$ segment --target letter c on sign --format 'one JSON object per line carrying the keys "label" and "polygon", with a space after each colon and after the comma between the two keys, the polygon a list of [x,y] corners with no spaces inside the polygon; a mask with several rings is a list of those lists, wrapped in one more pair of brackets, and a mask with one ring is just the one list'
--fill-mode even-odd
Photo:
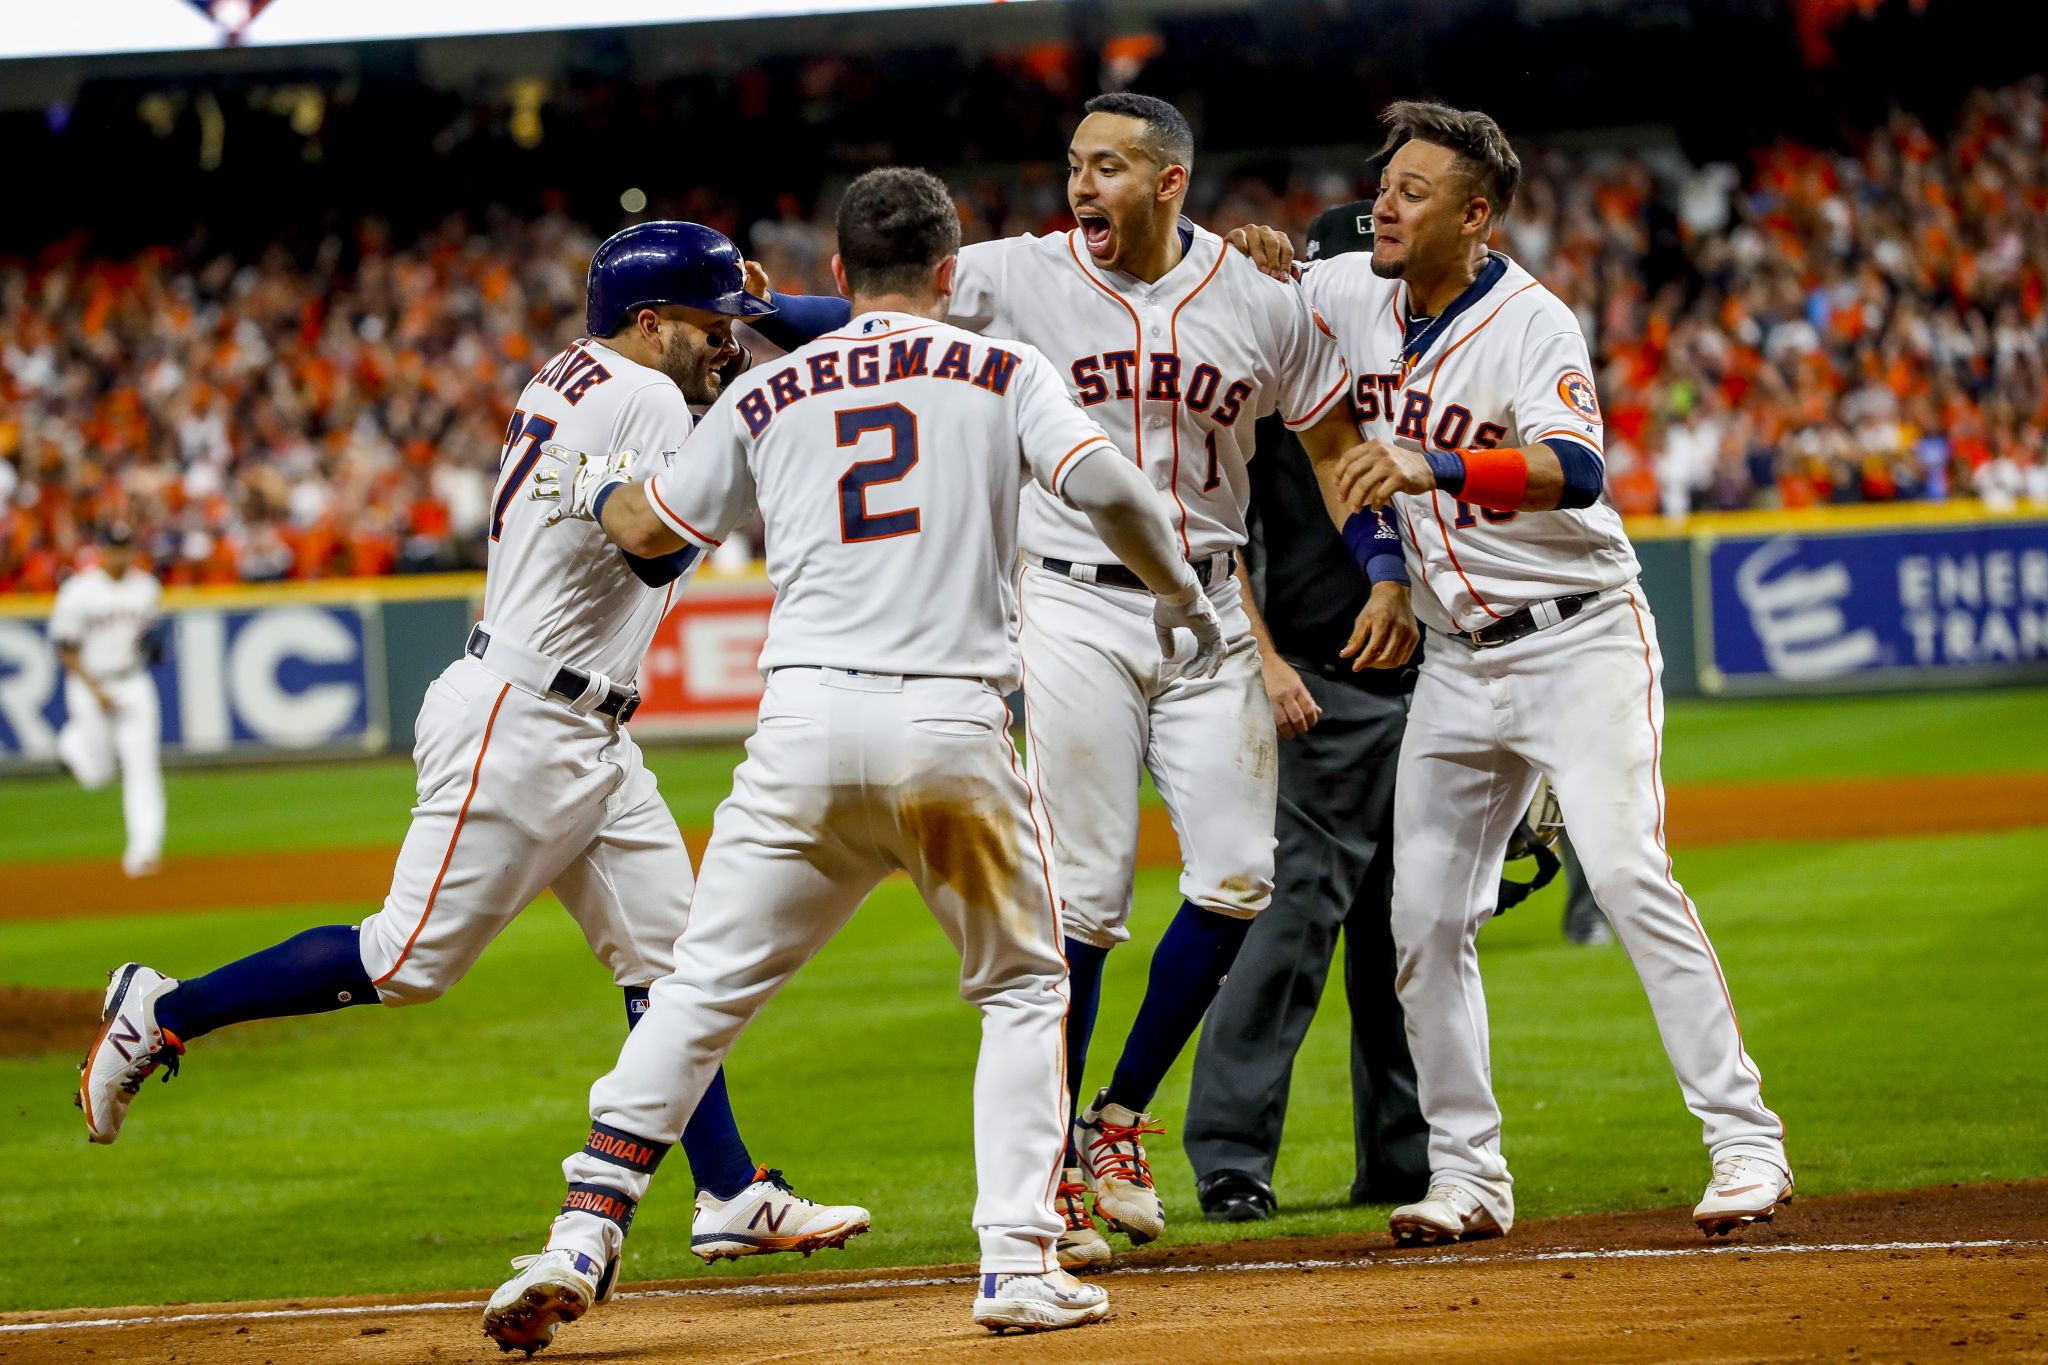
{"label": "letter c on sign", "polygon": [[312,608],[283,608],[262,612],[248,621],[236,635],[228,655],[228,682],[237,715],[259,740],[283,747],[309,747],[337,737],[351,723],[362,700],[360,684],[340,681],[319,682],[297,692],[286,691],[278,681],[282,664],[295,659],[317,664],[345,664],[360,657],[359,642],[333,614]]}

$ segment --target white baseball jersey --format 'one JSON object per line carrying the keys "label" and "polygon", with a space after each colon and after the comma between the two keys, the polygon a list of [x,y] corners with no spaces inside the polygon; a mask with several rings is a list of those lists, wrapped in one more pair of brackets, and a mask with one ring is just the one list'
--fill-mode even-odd
{"label": "white baseball jersey", "polygon": [[[1589,355],[1577,318],[1559,299],[1512,260],[1494,252],[1472,287],[1411,342],[1408,337],[1409,299],[1405,284],[1373,275],[1367,253],[1334,257],[1305,269],[1302,288],[1334,330],[1354,368],[1354,410],[1361,434],[1417,450],[1532,446],[1548,440],[1570,440],[1601,454],[1602,425]],[[1414,607],[1423,623],[1439,630],[1476,630],[1540,600],[1623,585],[1638,576],[1638,565],[1617,513],[1603,502],[1579,509],[1508,513],[1475,507],[1434,490],[1426,495],[1397,495],[1395,503],[1417,584]]]}
{"label": "white baseball jersey", "polygon": [[49,636],[54,643],[78,647],[83,670],[97,680],[108,680],[130,674],[144,667],[141,655],[141,639],[157,617],[162,589],[155,577],[138,567],[131,567],[118,581],[96,564],[73,575],[59,590],[49,623]]}
{"label": "white baseball jersey", "polygon": [[[1298,431],[1314,424],[1350,386],[1344,355],[1296,286],[1269,278],[1215,234],[1183,222],[1185,256],[1172,270],[1153,284],[1097,268],[1076,230],[1048,237],[1027,236],[969,245],[960,254],[948,321],[993,336],[1014,337],[1042,350],[1058,369],[1070,393],[1160,489],[1187,558],[1196,560],[1243,545],[1256,420],[1277,410]],[[1042,490],[1027,490],[1023,511],[1022,548],[1041,556],[1103,565],[1114,560],[1083,515]]]}
{"label": "white baseball jersey", "polygon": [[761,667],[818,666],[883,673],[981,678],[1010,688],[1017,679],[1015,576],[1019,489],[1027,478],[1055,505],[1065,473],[1111,439],[1067,394],[1050,362],[1030,345],[991,340],[915,315],[878,311],[746,375],[708,411],[682,455],[648,482],[650,504],[674,531],[708,551],[759,507],[765,520],[767,571],[776,592]]}
{"label": "white baseball jersey", "polygon": [[[540,453],[550,442],[597,457],[629,449],[639,452],[632,471],[643,478],[674,458],[692,430],[693,418],[684,394],[667,375],[626,358],[599,341],[586,338],[571,344],[549,361],[525,387],[509,423],[492,505],[483,619],[494,633],[567,665],[630,685],[669,605],[701,556],[685,551],[682,574],[660,588],[649,587],[623,567],[619,552],[593,523],[577,520],[542,527],[558,504],[529,497],[534,471],[553,458]],[[562,462],[556,470],[565,484],[574,479],[575,468]]]}

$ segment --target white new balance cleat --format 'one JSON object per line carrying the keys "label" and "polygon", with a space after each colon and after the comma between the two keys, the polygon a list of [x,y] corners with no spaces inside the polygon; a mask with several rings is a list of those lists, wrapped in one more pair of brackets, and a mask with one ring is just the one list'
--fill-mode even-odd
{"label": "white new balance cleat", "polygon": [[757,1168],[754,1181],[729,1200],[717,1200],[707,1191],[697,1191],[690,1249],[708,1263],[754,1255],[795,1252],[808,1256],[817,1250],[842,1247],[846,1241],[870,1229],[870,1213],[863,1207],[822,1205],[794,1193],[779,1170]]}
{"label": "white new balance cleat", "polygon": [[1793,1199],[1793,1181],[1789,1172],[1765,1158],[1738,1154],[1716,1161],[1702,1200],[1692,1213],[1696,1224],[1707,1237],[1723,1236],[1750,1224],[1770,1221],[1779,1206]]}
{"label": "white new balance cleat", "polygon": [[1108,1291],[1077,1279],[1063,1269],[1039,1274],[984,1274],[973,1306],[973,1321],[1000,1335],[1010,1329],[1031,1332],[1070,1328],[1100,1321],[1108,1312]]}
{"label": "white new balance cleat", "polygon": [[1112,1260],[1112,1250],[1087,1208],[1087,1190],[1080,1168],[1065,1168],[1055,1199],[1055,1205],[1065,1221],[1065,1228],[1058,1239],[1057,1254],[1059,1267],[1070,1272],[1106,1269]]}
{"label": "white new balance cleat", "polygon": [[561,1248],[515,1258],[511,1264],[519,1273],[494,1292],[484,1312],[483,1331],[505,1352],[522,1349],[529,1357],[552,1342],[559,1325],[579,1320],[593,1305],[608,1297],[617,1266],[601,1267],[596,1259],[579,1251]]}
{"label": "white new balance cleat", "polygon": [[1461,1186],[1440,1182],[1431,1186],[1422,1200],[1396,1208],[1390,1215],[1389,1227],[1398,1245],[1430,1245],[1500,1236],[1504,1230],[1493,1214],[1484,1209],[1475,1195]]}
{"label": "white new balance cleat", "polygon": [[81,1081],[74,1102],[84,1113],[92,1143],[112,1144],[120,1134],[128,1109],[144,1081],[161,1068],[166,1080],[177,1073],[183,1042],[163,1032],[156,1023],[154,1001],[179,983],[141,964],[128,963],[110,974],[110,983],[104,998],[101,1028],[80,1067]]}
{"label": "white new balance cleat", "polygon": [[1075,1120],[1072,1136],[1086,1184],[1096,1199],[1095,1210],[1113,1229],[1125,1233],[1135,1246],[1157,1239],[1164,1231],[1164,1210],[1154,1184],[1142,1139],[1145,1134],[1164,1134],[1164,1128],[1153,1124],[1150,1114],[1135,1113],[1121,1105],[1107,1103],[1107,1088]]}

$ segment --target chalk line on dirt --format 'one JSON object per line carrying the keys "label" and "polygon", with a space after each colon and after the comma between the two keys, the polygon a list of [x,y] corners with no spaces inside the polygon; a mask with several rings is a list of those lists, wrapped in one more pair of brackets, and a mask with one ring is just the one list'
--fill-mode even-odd
{"label": "chalk line on dirt", "polygon": [[[1309,1269],[1532,1263],[1567,1261],[1685,1258],[1706,1255],[1762,1255],[1940,1251],[2048,1247],[2048,1241],[2011,1239],[1757,1245],[1728,1243],[1687,1248],[1625,1248],[1468,1255],[1447,1252],[1376,1260],[1369,1252],[1357,1258],[1232,1262],[1203,1265],[1122,1267],[1110,1272],[1109,1278],[1180,1274],[1260,1273]],[[487,1300],[481,1297],[458,1300],[246,1310],[0,1324],[0,1334],[100,1328],[437,1312],[480,1308]],[[684,1298],[699,1296],[732,1297],[791,1296],[879,1289],[893,1290],[973,1284],[975,1275],[951,1275],[845,1281],[706,1286],[621,1292],[609,1302]]]}

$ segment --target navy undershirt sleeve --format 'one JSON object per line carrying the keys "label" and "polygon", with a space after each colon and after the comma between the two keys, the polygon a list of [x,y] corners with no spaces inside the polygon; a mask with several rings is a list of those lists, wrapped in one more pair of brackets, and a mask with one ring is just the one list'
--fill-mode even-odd
{"label": "navy undershirt sleeve", "polygon": [[1390,510],[1373,511],[1367,510],[1352,514],[1342,531],[1343,540],[1370,583],[1395,582],[1405,586],[1410,584],[1398,530]]}
{"label": "navy undershirt sleeve", "polygon": [[832,295],[793,295],[771,290],[768,299],[778,309],[775,313],[747,319],[748,324],[760,335],[785,351],[790,351],[843,327],[851,320],[850,302],[844,298]]}
{"label": "navy undershirt sleeve", "polygon": [[687,545],[666,555],[643,557],[621,551],[629,567],[636,577],[649,587],[665,586],[686,573],[701,552],[698,546]]}
{"label": "navy undershirt sleeve", "polygon": [[1558,458],[1564,481],[1559,502],[1560,509],[1584,508],[1592,505],[1600,498],[1604,477],[1604,469],[1600,456],[1589,447],[1569,439],[1551,439],[1543,442]]}

